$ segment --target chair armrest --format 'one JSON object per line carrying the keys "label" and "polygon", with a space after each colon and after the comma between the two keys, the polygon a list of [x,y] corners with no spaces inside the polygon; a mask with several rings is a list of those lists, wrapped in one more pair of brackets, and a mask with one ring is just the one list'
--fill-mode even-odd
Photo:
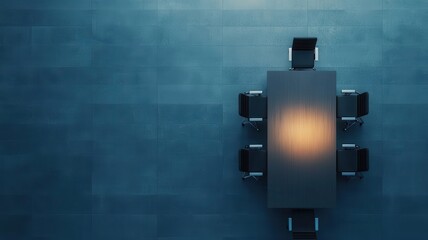
{"label": "chair armrest", "polygon": [[264,92],[261,90],[251,90],[245,93],[255,95],[260,95]]}
{"label": "chair armrest", "polygon": [[319,59],[318,47],[316,47],[315,50],[315,61],[318,61]]}
{"label": "chair armrest", "polygon": [[349,94],[356,93],[356,90],[350,89],[344,89],[340,91],[343,93],[341,94]]}
{"label": "chair armrest", "polygon": [[342,147],[345,148],[356,148],[359,147],[355,144],[342,144]]}
{"label": "chair armrest", "polygon": [[250,148],[261,148],[264,146],[261,144],[251,144],[247,146]]}
{"label": "chair armrest", "polygon": [[248,120],[251,122],[262,122],[263,120],[263,118],[249,118]]}
{"label": "chair armrest", "polygon": [[259,177],[263,176],[263,172],[249,172],[249,176],[255,177]]}
{"label": "chair armrest", "polygon": [[342,172],[341,175],[344,176],[356,176],[356,173],[354,172]]}
{"label": "chair armrest", "polygon": [[315,231],[318,231],[319,229],[319,218],[316,217],[315,220]]}
{"label": "chair armrest", "polygon": [[352,121],[356,120],[356,117],[341,117],[341,120],[346,121]]}

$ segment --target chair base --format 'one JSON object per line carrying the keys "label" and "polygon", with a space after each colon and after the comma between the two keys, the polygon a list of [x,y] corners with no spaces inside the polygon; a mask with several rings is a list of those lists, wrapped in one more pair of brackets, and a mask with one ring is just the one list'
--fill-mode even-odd
{"label": "chair base", "polygon": [[343,131],[348,131],[349,129],[357,124],[359,124],[359,126],[361,126],[365,123],[364,122],[361,118],[356,118],[355,120],[351,121],[346,121],[345,124],[345,128],[344,126]]}
{"label": "chair base", "polygon": [[244,180],[248,178],[252,178],[251,177],[255,179],[255,180],[259,180],[257,176],[250,175],[249,173],[244,173],[242,177],[242,180]]}
{"label": "chair base", "polygon": [[259,127],[258,127],[257,123],[246,120],[245,120],[243,121],[242,121],[241,125],[243,126],[248,125],[252,126],[254,128],[258,131],[260,131]]}
{"label": "chair base", "polygon": [[357,172],[356,174],[356,178],[357,176],[360,180],[364,178],[364,176],[361,172]]}

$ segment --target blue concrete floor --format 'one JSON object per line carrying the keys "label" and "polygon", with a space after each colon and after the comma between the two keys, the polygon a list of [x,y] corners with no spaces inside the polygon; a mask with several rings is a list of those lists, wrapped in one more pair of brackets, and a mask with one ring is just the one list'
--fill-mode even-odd
{"label": "blue concrete floor", "polygon": [[266,89],[266,70],[287,70],[290,66],[287,52],[294,36],[317,36],[321,60],[315,66],[320,70],[337,70],[338,89],[353,88],[371,93],[370,113],[364,126],[345,133],[338,131],[338,143],[353,142],[371,149],[371,168],[362,181],[338,179],[337,208],[319,210],[320,226],[319,239],[423,239],[428,221],[428,68],[428,27],[428,1],[420,0],[94,0],[0,0],[0,239],[66,240],[77,239],[211,240],[266,239],[290,239],[286,226],[287,210],[266,209],[266,181],[242,182],[237,167],[237,149],[246,144],[265,141],[266,131],[257,132],[241,127],[237,109],[237,93],[252,89]]}

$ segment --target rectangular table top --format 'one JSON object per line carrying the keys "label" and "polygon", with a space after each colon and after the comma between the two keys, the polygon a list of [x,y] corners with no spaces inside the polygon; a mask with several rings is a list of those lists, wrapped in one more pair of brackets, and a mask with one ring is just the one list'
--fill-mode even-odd
{"label": "rectangular table top", "polygon": [[336,73],[332,71],[268,71],[267,76],[268,118],[268,167],[267,171],[268,193],[268,208],[323,208],[334,207],[336,202]]}

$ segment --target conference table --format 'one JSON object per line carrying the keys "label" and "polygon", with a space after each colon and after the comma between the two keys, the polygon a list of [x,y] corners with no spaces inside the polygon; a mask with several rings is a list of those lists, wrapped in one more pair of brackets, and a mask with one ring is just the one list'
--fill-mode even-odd
{"label": "conference table", "polygon": [[336,72],[332,71],[267,71],[268,121],[268,147],[267,176],[268,208],[327,208],[334,207],[336,203]]}

